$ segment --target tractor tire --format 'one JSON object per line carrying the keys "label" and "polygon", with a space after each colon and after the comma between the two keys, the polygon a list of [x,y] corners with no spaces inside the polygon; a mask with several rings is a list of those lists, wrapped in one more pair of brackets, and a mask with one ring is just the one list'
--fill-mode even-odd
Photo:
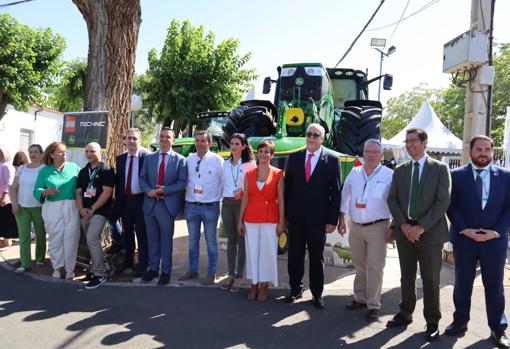
{"label": "tractor tire", "polygon": [[341,113],[340,120],[338,127],[339,130],[336,141],[338,151],[345,154],[359,156],[363,156],[363,149],[365,142],[369,139],[381,139],[381,129],[382,107],[380,103],[376,101],[352,101],[346,102],[345,107]]}
{"label": "tractor tire", "polygon": [[288,245],[289,237],[288,232],[286,229],[278,238],[278,255],[284,254],[287,250],[288,249]]}
{"label": "tractor tire", "polygon": [[274,135],[276,132],[276,128],[274,124],[275,118],[272,113],[271,110],[263,106],[240,106],[232,111],[228,117],[227,123],[223,128],[223,135],[221,141],[222,144],[228,147],[230,146],[230,138],[235,133],[243,133],[247,138],[255,136],[262,137]]}

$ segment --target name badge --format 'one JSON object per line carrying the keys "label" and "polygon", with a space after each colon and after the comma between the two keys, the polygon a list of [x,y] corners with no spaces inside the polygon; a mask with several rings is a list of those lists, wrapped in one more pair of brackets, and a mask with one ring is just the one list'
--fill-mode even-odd
{"label": "name badge", "polygon": [[362,209],[366,208],[366,206],[367,200],[365,199],[357,199],[356,202],[355,206],[356,208],[360,208]]}
{"label": "name badge", "polygon": [[92,198],[96,196],[96,188],[94,187],[87,187],[87,189],[84,194],[84,197],[87,198]]}
{"label": "name badge", "polygon": [[201,184],[195,184],[194,187],[194,193],[197,194],[202,194],[203,192],[203,185]]}
{"label": "name badge", "polygon": [[233,192],[234,196],[237,196],[241,194],[241,190],[240,188],[236,188]]}

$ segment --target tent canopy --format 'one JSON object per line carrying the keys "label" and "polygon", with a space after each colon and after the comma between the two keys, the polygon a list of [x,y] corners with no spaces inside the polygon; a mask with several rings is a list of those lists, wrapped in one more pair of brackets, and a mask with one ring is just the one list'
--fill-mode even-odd
{"label": "tent canopy", "polygon": [[421,108],[408,125],[397,134],[385,143],[383,142],[383,146],[386,148],[393,148],[397,145],[404,146],[406,131],[411,128],[420,128],[425,130],[428,135],[427,151],[432,152],[458,154],[462,154],[462,140],[455,136],[440,120],[428,101],[426,99]]}

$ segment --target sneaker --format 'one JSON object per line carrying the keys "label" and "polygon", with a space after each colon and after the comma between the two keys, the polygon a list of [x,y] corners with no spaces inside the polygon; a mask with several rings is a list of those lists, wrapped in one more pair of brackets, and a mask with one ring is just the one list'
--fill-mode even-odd
{"label": "sneaker", "polygon": [[23,272],[27,271],[27,269],[23,267],[18,267],[15,271],[15,273],[25,273]]}
{"label": "sneaker", "polygon": [[235,279],[230,289],[230,292],[238,292],[240,290],[242,282],[242,278],[238,277],[240,278],[235,278]]}
{"label": "sneaker", "polygon": [[159,276],[159,275],[158,271],[154,271],[149,269],[144,275],[142,278],[141,282],[143,283],[147,283],[151,282],[154,278]]}
{"label": "sneaker", "polygon": [[73,280],[74,278],[74,272],[66,272],[65,279],[69,280]]}
{"label": "sneaker", "polygon": [[90,281],[85,287],[85,289],[94,289],[102,285],[107,279],[107,277],[105,276],[94,276]]}
{"label": "sneaker", "polygon": [[45,266],[45,262],[43,261],[37,261],[36,264],[37,267],[43,267]]}
{"label": "sneaker", "polygon": [[231,289],[232,286],[235,280],[235,277],[231,275],[229,275],[221,285],[220,288],[223,290],[227,290]]}
{"label": "sneaker", "polygon": [[94,278],[94,274],[90,272],[88,272],[85,277],[80,281],[83,281],[84,283],[88,283]]}
{"label": "sneaker", "polygon": [[180,282],[181,281],[185,281],[198,278],[198,274],[197,272],[187,271],[186,273],[179,277]]}
{"label": "sneaker", "polygon": [[62,277],[62,275],[60,271],[58,270],[54,270],[53,274],[52,272],[52,277],[54,278],[61,279]]}
{"label": "sneaker", "polygon": [[202,285],[213,285],[215,281],[215,275],[208,274],[208,275],[201,280]]}

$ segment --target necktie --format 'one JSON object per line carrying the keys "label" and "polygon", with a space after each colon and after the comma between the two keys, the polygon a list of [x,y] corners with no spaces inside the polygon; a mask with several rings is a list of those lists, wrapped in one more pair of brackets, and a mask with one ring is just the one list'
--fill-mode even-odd
{"label": "necktie", "polygon": [[133,155],[130,155],[129,158],[129,163],[128,172],[125,189],[124,192],[127,197],[130,197],[132,193],[131,190],[132,175],[133,169]]}
{"label": "necktie", "polygon": [[412,176],[411,191],[410,200],[409,211],[409,215],[411,219],[416,219],[416,211],[417,197],[419,186],[419,166],[420,166],[418,162],[414,162],[414,168]]}
{"label": "necktie", "polygon": [[157,185],[162,186],[164,183],[165,165],[165,156],[168,154],[164,153],[161,153],[162,157],[162,159],[159,168]]}
{"label": "necktie", "polygon": [[483,206],[483,184],[480,175],[483,171],[482,169],[476,169],[477,174],[475,182],[476,187],[478,195],[479,195],[480,201],[482,204],[482,208]]}
{"label": "necktie", "polygon": [[308,157],[305,166],[305,172],[306,182],[309,182],[311,175],[311,160],[315,154],[311,153],[307,155],[309,156]]}

